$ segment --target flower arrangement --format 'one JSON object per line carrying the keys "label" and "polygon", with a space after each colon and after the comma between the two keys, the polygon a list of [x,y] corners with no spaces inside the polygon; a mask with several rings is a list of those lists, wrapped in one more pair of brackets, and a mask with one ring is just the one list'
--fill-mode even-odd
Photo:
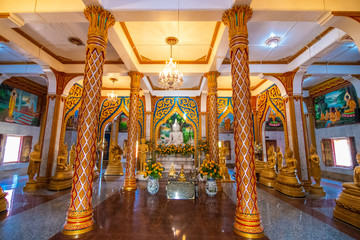
{"label": "flower arrangement", "polygon": [[262,147],[261,143],[254,143],[254,149],[255,153],[262,153]]}
{"label": "flower arrangement", "polygon": [[202,178],[205,174],[205,176],[213,178],[221,178],[220,171],[220,167],[218,163],[217,163],[213,160],[204,160],[201,166],[200,167],[200,173]]}
{"label": "flower arrangement", "polygon": [[155,152],[161,155],[167,155],[176,154],[187,155],[194,154],[195,151],[194,146],[193,146],[189,144],[182,144],[177,146],[173,144],[169,145],[163,145],[163,144],[157,146]]}
{"label": "flower arrangement", "polygon": [[145,172],[144,177],[147,178],[145,177],[149,176],[155,179],[162,178],[162,173],[165,169],[166,168],[162,167],[161,163],[152,161],[148,162],[145,168]]}
{"label": "flower arrangement", "polygon": [[198,143],[198,148],[200,152],[203,152],[208,153],[209,145],[208,147],[208,142],[205,140],[199,140]]}

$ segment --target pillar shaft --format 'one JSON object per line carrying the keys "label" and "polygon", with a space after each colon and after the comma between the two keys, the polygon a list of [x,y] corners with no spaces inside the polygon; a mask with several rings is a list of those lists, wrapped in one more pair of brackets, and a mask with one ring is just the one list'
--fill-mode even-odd
{"label": "pillar shaft", "polygon": [[115,19],[111,13],[100,7],[94,6],[89,6],[84,11],[85,16],[89,21],[88,38],[86,52],[85,70],[83,86],[82,101],[79,111],[79,122],[76,151],[76,157],[74,165],[74,172],[70,206],[68,211],[67,220],[63,228],[63,234],[76,235],[87,232],[93,229],[94,225],[92,203],[92,193],[93,177],[96,154],[96,144],[98,124],[103,70],[103,66],[105,59],[108,28],[114,25]]}
{"label": "pillar shaft", "polygon": [[315,127],[315,110],[313,100],[311,97],[307,97],[303,99],[306,104],[308,112],[309,125],[310,139],[309,143],[313,145],[316,149],[316,144]]}
{"label": "pillar shaft", "polygon": [[234,121],[235,158],[236,172],[237,196],[236,218],[235,216],[234,231],[238,234],[250,238],[257,238],[265,236],[260,221],[260,216],[258,208],[257,199],[256,182],[253,137],[251,110],[250,79],[247,22],[252,16],[252,9],[248,6],[235,6],[224,13],[222,19],[225,25],[229,26],[230,57],[233,95]]}
{"label": "pillar shaft", "polygon": [[218,121],[217,92],[217,79],[220,74],[219,72],[210,72],[205,74],[205,76],[208,80],[208,92],[207,96],[208,116],[208,125],[209,147],[209,153],[210,159],[215,161],[217,162],[219,161],[218,138],[219,140],[218,127]]}
{"label": "pillar shaft", "polygon": [[124,184],[123,189],[129,191],[136,190],[136,180],[135,176],[136,160],[136,144],[138,133],[137,135],[138,127],[138,103],[140,84],[140,80],[144,75],[138,72],[130,72],[128,73],[131,78],[130,104],[129,110],[128,131],[128,138],[127,155],[125,176],[125,180]]}

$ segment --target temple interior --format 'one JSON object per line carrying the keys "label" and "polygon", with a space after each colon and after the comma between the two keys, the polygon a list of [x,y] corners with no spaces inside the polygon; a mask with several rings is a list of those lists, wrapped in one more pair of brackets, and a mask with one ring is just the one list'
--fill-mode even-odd
{"label": "temple interior", "polygon": [[0,0],[0,239],[190,239],[360,239],[360,2],[356,0],[225,0],[167,0]]}

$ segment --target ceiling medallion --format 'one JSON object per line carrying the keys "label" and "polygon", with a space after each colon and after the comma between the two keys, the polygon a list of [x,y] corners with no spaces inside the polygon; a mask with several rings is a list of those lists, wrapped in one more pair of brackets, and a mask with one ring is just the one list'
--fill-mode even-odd
{"label": "ceiling medallion", "polygon": [[[115,103],[117,101],[117,97],[118,97],[116,93],[112,89],[111,93],[108,93],[108,99],[107,97],[108,101],[110,101],[111,103]],[[113,82],[113,89],[114,89],[114,83],[119,80],[115,78],[110,78],[109,80]]]}
{"label": "ceiling medallion", "polygon": [[179,72],[177,67],[176,62],[173,62],[172,53],[172,46],[177,44],[179,40],[175,37],[167,37],[165,41],[169,46],[170,44],[170,57],[169,62],[166,62],[166,65],[162,72],[160,72],[159,77],[159,86],[164,89],[167,90],[174,90],[178,89],[183,86],[183,74]]}
{"label": "ceiling medallion", "polygon": [[270,37],[266,39],[265,43],[267,46],[274,47],[278,46],[279,43],[281,39],[281,37],[274,35],[276,34],[272,34],[269,36]]}

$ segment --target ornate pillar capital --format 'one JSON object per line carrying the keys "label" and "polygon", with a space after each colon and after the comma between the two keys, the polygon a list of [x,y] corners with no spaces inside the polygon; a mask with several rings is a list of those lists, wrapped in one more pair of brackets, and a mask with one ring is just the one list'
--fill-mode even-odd
{"label": "ornate pillar capital", "polygon": [[246,38],[244,43],[247,45],[248,43],[247,36],[248,38],[247,22],[251,19],[253,12],[253,11],[250,7],[246,5],[241,5],[243,6],[235,6],[232,8],[225,11],[222,17],[222,22],[227,26],[229,26],[229,32],[230,48],[232,47],[231,44],[231,39],[235,37],[242,36]]}
{"label": "ornate pillar capital", "polygon": [[88,31],[88,39],[87,43],[88,45],[93,43],[98,44],[105,48],[107,40],[108,30],[108,28],[112,27],[115,23],[115,17],[108,11],[98,6],[88,6],[84,11],[85,16],[89,22],[90,23]]}
{"label": "ornate pillar capital", "polygon": [[136,71],[132,71],[128,72],[128,74],[129,75],[131,79],[130,88],[131,86],[131,91],[138,91],[138,90],[140,87],[140,78],[141,80],[144,76],[144,74]]}
{"label": "ornate pillar capital", "polygon": [[71,80],[76,77],[79,76],[83,75],[84,74],[76,73],[68,73],[62,72],[50,67],[50,68],[54,74],[56,79],[56,94],[59,95],[63,94],[64,90],[66,86],[70,81]]}
{"label": "ornate pillar capital", "polygon": [[205,72],[204,77],[207,78],[208,82],[208,88],[209,92],[212,91],[217,91],[217,79],[220,75],[220,73],[216,71],[212,71],[207,73],[206,74]]}
{"label": "ornate pillar capital", "polygon": [[286,91],[288,96],[292,96],[293,94],[293,87],[294,79],[295,75],[299,69],[299,67],[291,71],[283,73],[266,73],[266,75],[269,75],[274,77],[278,79],[283,85]]}

